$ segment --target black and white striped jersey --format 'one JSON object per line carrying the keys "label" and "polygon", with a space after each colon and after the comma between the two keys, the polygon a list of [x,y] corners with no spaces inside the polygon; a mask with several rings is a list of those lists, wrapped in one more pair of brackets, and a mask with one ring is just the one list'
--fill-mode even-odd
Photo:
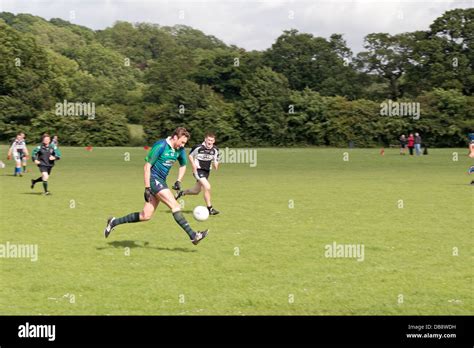
{"label": "black and white striped jersey", "polygon": [[204,142],[201,144],[199,144],[193,147],[190,152],[190,156],[192,156],[195,164],[198,169],[210,171],[212,162],[218,162],[219,149],[215,145],[210,149],[206,147]]}
{"label": "black and white striped jersey", "polygon": [[15,139],[12,144],[10,149],[12,152],[13,156],[21,155],[24,153],[26,146],[26,144],[24,140],[19,140]]}

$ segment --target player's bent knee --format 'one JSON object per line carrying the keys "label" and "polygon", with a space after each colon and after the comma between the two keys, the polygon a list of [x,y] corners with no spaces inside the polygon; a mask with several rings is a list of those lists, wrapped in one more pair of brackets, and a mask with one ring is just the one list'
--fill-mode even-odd
{"label": "player's bent knee", "polygon": [[153,215],[142,212],[140,215],[140,221],[148,221],[153,217],[151,216]]}
{"label": "player's bent knee", "polygon": [[171,210],[173,214],[174,213],[177,212],[181,210],[181,206],[177,201],[175,204],[174,202],[171,206]]}

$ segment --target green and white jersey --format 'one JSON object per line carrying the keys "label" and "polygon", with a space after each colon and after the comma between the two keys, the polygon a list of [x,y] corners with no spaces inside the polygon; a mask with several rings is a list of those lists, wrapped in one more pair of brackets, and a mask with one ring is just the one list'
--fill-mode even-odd
{"label": "green and white jersey", "polygon": [[161,182],[165,183],[170,170],[173,164],[177,161],[179,162],[180,166],[184,166],[187,164],[186,155],[184,148],[174,149],[170,144],[170,139],[169,137],[166,139],[162,139],[158,141],[153,145],[145,159],[144,160],[152,165],[151,170],[151,179],[157,179]]}

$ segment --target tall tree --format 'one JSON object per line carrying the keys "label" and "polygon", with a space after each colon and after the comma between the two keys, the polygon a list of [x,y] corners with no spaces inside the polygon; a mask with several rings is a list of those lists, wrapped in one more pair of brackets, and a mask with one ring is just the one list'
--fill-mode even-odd
{"label": "tall tree", "polygon": [[401,88],[401,78],[405,71],[411,52],[411,48],[408,36],[403,34],[397,35],[392,35],[385,33],[374,33],[366,36],[364,45],[365,51],[358,54],[357,59],[359,68],[364,72],[375,74],[385,80],[388,85],[387,97],[395,100],[403,96],[403,92]]}
{"label": "tall tree", "polygon": [[289,100],[290,92],[286,77],[273,71],[268,66],[257,70],[254,76],[246,82],[241,91],[243,99],[237,103],[237,112],[241,120],[241,127],[242,137],[250,144],[276,145],[280,145],[286,142],[288,132],[287,117],[289,110]]}
{"label": "tall tree", "polygon": [[357,97],[360,92],[359,84],[355,83],[356,75],[351,63],[351,53],[341,35],[334,34],[329,41],[323,38],[304,33],[300,33],[293,29],[284,32],[264,55],[264,63],[275,71],[281,73],[287,77],[291,89],[302,90],[307,87],[319,92],[323,95],[344,95],[352,99]]}

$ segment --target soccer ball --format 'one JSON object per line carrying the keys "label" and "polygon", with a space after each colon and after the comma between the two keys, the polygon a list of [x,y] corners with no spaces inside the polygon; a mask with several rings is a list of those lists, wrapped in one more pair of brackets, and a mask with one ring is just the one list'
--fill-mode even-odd
{"label": "soccer ball", "polygon": [[196,206],[193,211],[193,215],[196,220],[200,221],[204,221],[208,219],[209,215],[209,211],[206,207],[202,206]]}

